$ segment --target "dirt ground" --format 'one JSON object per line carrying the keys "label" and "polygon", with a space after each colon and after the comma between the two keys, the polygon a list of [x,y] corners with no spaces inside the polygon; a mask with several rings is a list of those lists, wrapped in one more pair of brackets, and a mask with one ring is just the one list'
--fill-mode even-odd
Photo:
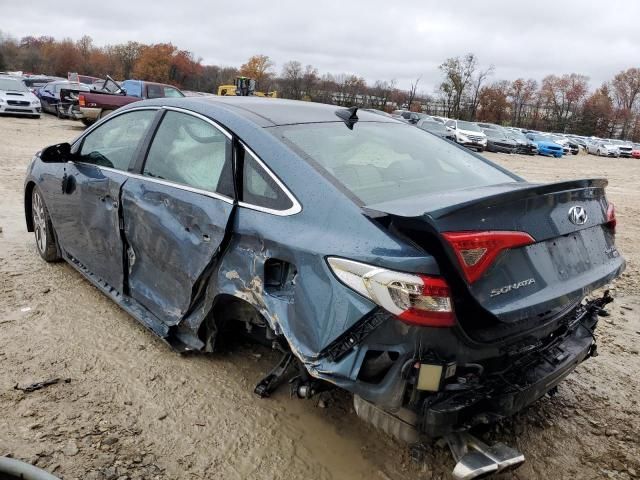
{"label": "dirt ground", "polygon": [[[272,366],[274,354],[242,343],[221,354],[178,356],[64,263],[46,264],[37,254],[32,234],[26,232],[23,215],[23,182],[26,166],[35,151],[48,144],[70,140],[82,132],[81,124],[46,116],[39,120],[0,117],[0,453],[29,461],[65,479],[300,479],[448,479],[454,463],[447,449],[435,446],[429,448],[423,465],[411,462],[406,448],[361,422],[354,413],[349,395],[336,392],[308,401],[289,398],[288,389],[281,389],[271,399],[259,400],[252,394],[253,386]],[[558,479],[638,478],[640,474],[640,318],[640,160],[599,158],[583,155],[561,159],[496,154],[488,156],[530,180],[548,181],[569,178],[603,176],[610,180],[608,194],[618,208],[618,247],[628,261],[627,273],[614,284],[616,300],[598,330],[600,356],[583,364],[561,385],[557,396],[544,398],[516,417],[492,428],[485,434],[491,440],[500,440],[521,450],[528,460],[517,472],[504,474],[499,478]],[[29,393],[13,388],[53,378],[69,380]]]}

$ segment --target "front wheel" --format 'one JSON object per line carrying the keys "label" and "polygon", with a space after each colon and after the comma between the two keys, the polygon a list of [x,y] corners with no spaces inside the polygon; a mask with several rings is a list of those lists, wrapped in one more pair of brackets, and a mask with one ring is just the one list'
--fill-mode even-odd
{"label": "front wheel", "polygon": [[54,262],[60,260],[57,243],[50,217],[41,192],[37,186],[33,188],[32,197],[32,216],[36,246],[41,257],[48,262]]}

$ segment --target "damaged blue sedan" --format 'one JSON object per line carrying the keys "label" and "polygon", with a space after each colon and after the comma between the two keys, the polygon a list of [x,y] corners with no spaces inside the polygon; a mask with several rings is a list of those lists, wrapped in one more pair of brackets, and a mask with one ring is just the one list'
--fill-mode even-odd
{"label": "damaged blue sedan", "polygon": [[486,446],[466,432],[474,426],[508,417],[554,389],[578,364],[597,353],[593,330],[611,297],[606,293],[584,298],[621,274],[626,264],[615,246],[616,211],[605,195],[606,179],[588,179],[547,184],[531,183],[476,154],[405,123],[362,110],[311,103],[249,97],[198,97],[143,101],[122,108],[84,132],[75,142],[53,145],[36,154],[29,166],[25,184],[26,227],[34,233],[38,251],[46,262],[63,259],[155,334],[179,351],[216,351],[229,330],[238,330],[281,351],[282,359],[255,387],[255,393],[264,398],[286,379],[297,396],[304,399],[332,386],[352,391],[357,415],[408,442],[445,436],[458,460],[456,477],[467,478],[512,467],[524,460],[521,454],[503,445]]}

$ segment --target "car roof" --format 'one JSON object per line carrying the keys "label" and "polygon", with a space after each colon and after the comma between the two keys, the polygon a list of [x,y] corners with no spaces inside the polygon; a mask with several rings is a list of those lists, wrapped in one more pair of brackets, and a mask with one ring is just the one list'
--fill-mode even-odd
{"label": "car roof", "polygon": [[[239,96],[209,96],[205,97],[190,97],[153,100],[153,103],[157,104],[163,101],[169,105],[187,108],[191,106],[206,110],[207,106],[215,106],[224,108],[261,126],[271,126],[310,123],[338,122],[342,121],[335,112],[346,107],[294,100],[278,99],[250,96],[245,97]],[[395,119],[359,109],[356,114],[361,122],[369,122],[402,124],[404,123]]]}

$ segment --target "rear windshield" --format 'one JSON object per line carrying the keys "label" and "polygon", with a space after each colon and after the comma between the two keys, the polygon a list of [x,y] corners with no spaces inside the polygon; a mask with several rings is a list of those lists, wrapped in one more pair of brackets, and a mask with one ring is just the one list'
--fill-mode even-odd
{"label": "rear windshield", "polygon": [[355,124],[353,130],[349,130],[343,123],[312,123],[274,127],[273,132],[304,157],[317,163],[363,203],[367,205],[420,195],[456,189],[496,184],[515,181],[511,176],[460,148],[446,141],[410,125],[391,123],[361,122]]}

